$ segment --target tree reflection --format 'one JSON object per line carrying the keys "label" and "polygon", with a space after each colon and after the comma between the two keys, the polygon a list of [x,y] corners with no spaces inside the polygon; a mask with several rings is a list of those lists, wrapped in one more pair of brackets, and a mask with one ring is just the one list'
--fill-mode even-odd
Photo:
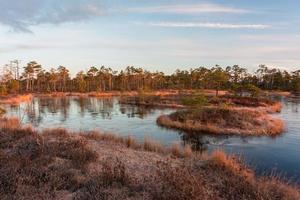
{"label": "tree reflection", "polygon": [[152,114],[154,111],[155,110],[148,107],[142,106],[123,105],[121,106],[120,107],[120,111],[122,114],[126,114],[128,118],[138,118],[143,119],[148,115]]}
{"label": "tree reflection", "polygon": [[78,98],[74,98],[74,101],[79,108],[79,112],[82,117],[87,113],[88,113],[94,118],[101,116],[101,118],[106,119],[110,119],[112,118],[112,114],[114,110],[115,102],[115,100],[111,98],[100,98],[102,99],[96,98],[92,98],[80,97]]}
{"label": "tree reflection", "polygon": [[206,151],[208,147],[209,142],[205,135],[199,134],[187,133],[183,133],[183,132],[179,134],[181,134],[181,138],[183,141],[184,145],[188,144],[192,146],[191,147],[193,151],[197,151],[202,153]]}

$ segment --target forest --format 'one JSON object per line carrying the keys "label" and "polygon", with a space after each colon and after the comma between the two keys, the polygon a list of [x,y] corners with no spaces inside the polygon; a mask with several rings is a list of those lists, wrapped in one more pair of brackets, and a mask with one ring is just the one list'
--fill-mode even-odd
{"label": "forest", "polygon": [[262,65],[259,66],[255,73],[249,73],[246,68],[241,67],[237,65],[229,66],[224,68],[217,65],[213,67],[204,67],[190,68],[190,70],[183,70],[177,69],[173,74],[169,75],[159,71],[151,72],[139,67],[129,66],[125,69],[120,71],[116,71],[109,67],[102,66],[100,67],[92,66],[86,71],[79,71],[75,77],[71,77],[69,69],[63,66],[46,70],[38,62],[34,61],[27,63],[25,67],[20,68],[18,60],[4,66],[0,75],[0,94],[33,93],[68,92],[92,92],[96,91],[100,92],[113,91],[128,91],[174,89],[215,89],[217,95],[219,90],[230,90],[240,92],[245,91],[249,91],[255,94],[259,90],[278,90],[295,92],[296,93],[300,91],[300,70],[290,72]]}

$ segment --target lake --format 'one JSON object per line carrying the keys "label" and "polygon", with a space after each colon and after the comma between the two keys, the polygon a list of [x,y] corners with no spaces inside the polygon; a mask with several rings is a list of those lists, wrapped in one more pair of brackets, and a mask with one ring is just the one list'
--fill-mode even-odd
{"label": "lake", "polygon": [[7,116],[14,116],[21,119],[22,123],[29,124],[39,129],[62,127],[69,129],[78,131],[91,130],[99,130],[103,132],[111,132],[125,137],[130,135],[141,141],[146,137],[156,140],[167,146],[176,143],[191,143],[194,150],[211,152],[212,150],[221,149],[228,153],[237,155],[243,159],[255,170],[257,174],[269,174],[275,172],[290,179],[295,182],[300,183],[300,98],[278,98],[283,104],[283,108],[281,113],[274,115],[281,118],[285,121],[287,130],[283,135],[274,138],[268,137],[247,137],[201,135],[198,137],[189,137],[181,131],[166,129],[156,125],[156,118],[162,114],[168,114],[175,111],[175,109],[147,108],[130,105],[119,104],[118,98],[85,98],[75,97],[39,98],[35,97],[32,102],[26,102],[16,106],[4,106],[7,111]]}

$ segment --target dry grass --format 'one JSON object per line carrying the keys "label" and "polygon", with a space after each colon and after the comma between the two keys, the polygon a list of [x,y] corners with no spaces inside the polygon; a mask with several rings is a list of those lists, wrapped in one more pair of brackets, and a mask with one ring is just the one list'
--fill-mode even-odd
{"label": "dry grass", "polygon": [[30,128],[22,128],[14,129],[1,126],[0,131],[1,135],[0,140],[0,152],[2,152],[0,159],[0,199],[58,199],[59,196],[57,191],[73,191],[80,187],[81,182],[80,177],[84,174],[87,167],[91,162],[95,162],[99,156],[89,146],[87,142],[81,138],[71,137],[61,130],[49,130],[43,135]]}
{"label": "dry grass", "polygon": [[177,157],[181,157],[182,155],[181,146],[179,145],[181,144],[175,143],[171,145],[170,151],[173,156]]}
{"label": "dry grass", "polygon": [[285,199],[294,200],[299,199],[300,195],[299,187],[289,185],[273,178],[256,178],[253,171],[247,168],[233,157],[229,157],[222,152],[218,151],[211,155],[196,159],[189,163],[184,163],[178,166],[173,166],[171,161],[158,163],[157,170],[158,177],[155,178],[155,185],[152,186],[152,194],[155,198],[153,199],[191,199],[195,200],[210,199],[237,199],[262,200]]}
{"label": "dry grass", "polygon": [[183,153],[184,157],[192,157],[193,153],[191,145],[187,144],[184,146],[184,148]]}
{"label": "dry grass", "polygon": [[4,108],[0,107],[0,116],[6,113],[6,110]]}
{"label": "dry grass", "polygon": [[126,144],[127,148],[137,148],[138,145],[136,141],[132,136],[129,136],[125,138],[124,143]]}
{"label": "dry grass", "polygon": [[[123,96],[129,96],[133,97],[135,96],[139,96],[139,92],[137,91],[116,91],[100,92],[94,91],[96,92],[87,92],[83,93],[77,92],[56,92],[40,94],[35,94],[35,95],[43,97],[63,97],[70,96],[89,97],[104,97]],[[181,92],[178,90],[161,90],[157,91],[149,91],[143,93],[148,96],[167,96],[178,95],[183,92]],[[192,94],[194,92],[192,91],[187,91],[188,94]]]}
{"label": "dry grass", "polygon": [[140,199],[138,194],[138,190],[134,187],[127,173],[125,164],[117,158],[112,158],[104,161],[101,171],[89,178],[87,182],[83,184],[83,186],[74,196],[73,200],[87,200],[110,199],[123,199],[132,198],[138,196],[134,199]]}
{"label": "dry grass", "polygon": [[156,152],[163,153],[164,151],[164,149],[162,145],[158,142],[151,139],[147,137],[145,137],[144,140],[143,144],[143,148],[145,151]]}
{"label": "dry grass", "polygon": [[277,111],[277,113],[281,112],[282,108],[282,104],[279,102],[277,102],[275,103],[270,106],[266,106],[265,108],[267,112],[272,113],[276,113]]}
{"label": "dry grass", "polygon": [[[14,125],[14,128],[5,126],[0,127],[0,199],[74,199],[78,200],[93,199],[147,199],[151,200],[160,199],[172,200],[229,199],[271,199],[280,199],[293,200],[299,199],[300,193],[298,186],[289,185],[275,178],[257,178],[252,171],[245,166],[238,160],[218,151],[210,155],[199,156],[192,153],[189,145],[181,149],[179,145],[175,145],[168,151],[148,138],[142,143],[138,143],[130,138],[121,138],[111,134],[100,134],[96,132],[84,133],[71,133],[63,129],[46,130],[40,133],[30,128],[21,128]],[[100,151],[95,151],[95,147],[105,145]],[[163,153],[148,153],[144,151],[161,152]],[[1,118],[5,122],[10,120]],[[185,159],[180,158],[185,154]]]}
{"label": "dry grass", "polygon": [[270,96],[268,95],[282,96],[286,97],[291,95],[291,92],[285,91],[280,91],[274,90],[276,91],[272,90],[274,91],[264,91],[265,95]]}
{"label": "dry grass", "polygon": [[21,127],[21,124],[18,118],[13,118],[1,117],[0,120],[0,129],[17,129]]}
{"label": "dry grass", "polygon": [[267,98],[246,97],[245,97],[225,96],[222,98],[218,99],[214,99],[215,102],[213,103],[219,103],[217,104],[223,103],[230,104],[234,106],[248,107],[253,108],[264,110],[270,113],[272,113],[281,112],[282,106],[283,105],[279,102],[271,100]]}
{"label": "dry grass", "polygon": [[179,129],[190,132],[198,132],[215,134],[254,135],[264,135],[273,136],[283,133],[285,128],[283,121],[279,119],[273,117],[263,112],[251,109],[239,109],[227,107],[205,107],[199,110],[192,110],[178,111],[169,115],[162,115],[157,119],[157,123],[162,126],[170,128],[174,128]]}
{"label": "dry grass", "polygon": [[115,135],[117,134],[107,133],[103,133],[95,131],[90,132],[86,133],[82,133],[79,135],[89,140],[101,141],[105,141],[124,145],[128,148],[139,150],[142,150],[150,152],[163,153],[168,153],[164,147],[158,142],[147,137],[145,137],[143,142],[142,143],[135,140],[132,136],[122,137]]}
{"label": "dry grass", "polygon": [[31,101],[33,96],[30,94],[26,94],[28,95],[12,95],[0,96],[0,104],[8,104],[17,105],[21,103],[22,102],[24,102]]}

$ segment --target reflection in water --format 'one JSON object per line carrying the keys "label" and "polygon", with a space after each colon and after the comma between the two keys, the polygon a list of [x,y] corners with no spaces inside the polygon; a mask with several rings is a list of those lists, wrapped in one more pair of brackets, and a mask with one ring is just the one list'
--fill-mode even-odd
{"label": "reflection in water", "polygon": [[137,118],[135,117],[142,119],[143,119],[148,115],[152,114],[153,112],[153,110],[149,108],[143,106],[139,107],[133,106],[124,106],[126,107],[121,107],[120,110],[122,114],[126,114],[128,118]]}
{"label": "reflection in water", "polygon": [[[145,107],[141,107],[125,105],[119,106],[117,98],[95,98],[73,97],[59,97],[55,98],[34,98],[32,102],[26,102],[19,106],[12,106],[9,108],[10,112],[17,114],[26,115],[26,119],[34,126],[38,128],[41,123],[48,123],[45,121],[50,115],[54,115],[59,116],[60,122],[66,122],[70,117],[70,109],[73,114],[76,112],[83,118],[87,115],[89,115],[94,119],[100,117],[103,119],[112,119],[112,113],[116,112],[118,108],[120,113],[125,115],[129,118],[137,118],[144,119],[148,115],[153,114],[153,109]],[[20,119],[24,119],[24,116],[22,117],[18,115]]]}
{"label": "reflection in water", "polygon": [[300,98],[278,99],[283,101],[283,109],[281,113],[275,115],[285,120],[288,132],[281,136],[273,138],[267,137],[245,137],[219,136],[192,134],[185,134],[180,131],[162,128],[156,125],[156,120],[159,115],[174,112],[174,109],[158,109],[146,107],[140,107],[132,105],[120,105],[117,98],[90,98],[66,97],[64,98],[34,98],[32,102],[23,103],[19,106],[5,106],[8,115],[17,117],[21,119],[24,124],[29,123],[40,129],[60,127],[79,131],[100,129],[101,131],[117,133],[121,136],[126,136],[130,135],[134,137],[138,140],[143,141],[144,137],[149,137],[165,145],[170,145],[176,142],[181,142],[181,144],[190,144],[193,150],[202,152],[206,151],[210,152],[216,149],[222,149],[227,152],[240,155],[245,159],[247,163],[254,163],[257,173],[262,174],[275,168],[289,177],[293,177],[300,182],[300,161],[299,157],[300,153],[300,119],[299,114]]}
{"label": "reflection in water", "polygon": [[85,98],[81,97],[79,98],[74,98],[74,100],[79,108],[79,112],[82,117],[87,113],[88,113],[94,118],[98,117],[99,116],[103,119],[111,119],[111,113],[113,112],[114,106],[114,100],[110,98],[101,99],[93,98]]}
{"label": "reflection in water", "polygon": [[183,139],[184,145],[188,144],[192,146],[193,151],[198,151],[202,153],[206,151],[208,146],[207,145],[209,144],[209,140],[203,135],[189,134],[182,133],[181,136],[182,141]]}

